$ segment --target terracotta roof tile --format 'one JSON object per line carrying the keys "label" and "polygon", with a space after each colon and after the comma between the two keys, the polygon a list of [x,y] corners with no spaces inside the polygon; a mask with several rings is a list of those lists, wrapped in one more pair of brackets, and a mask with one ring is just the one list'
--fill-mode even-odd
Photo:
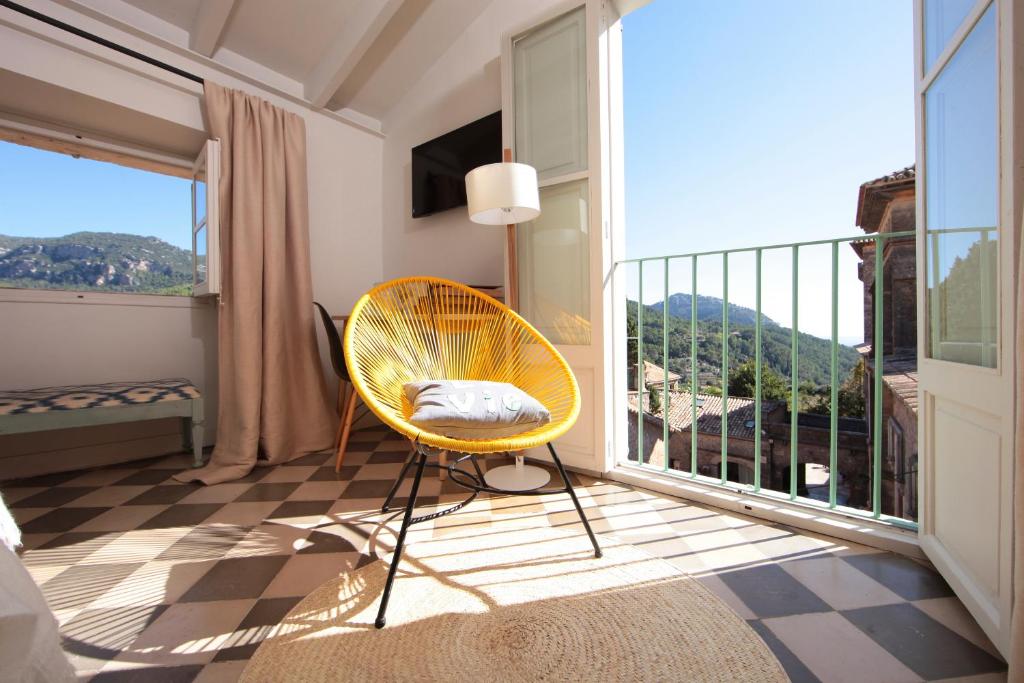
{"label": "terracotta roof tile", "polygon": [[897,171],[863,183],[859,186],[857,204],[854,223],[868,233],[876,232],[885,206],[891,197],[890,193],[914,188],[916,173],[916,168],[914,164]]}
{"label": "terracotta roof tile", "polygon": [[[729,397],[728,402],[728,436],[754,439],[755,400],[748,398]],[[705,394],[697,394],[698,405],[697,424],[697,433],[708,434],[721,434],[721,418],[723,410],[723,400],[721,396]],[[692,401],[690,392],[670,392],[669,419],[670,432],[679,432],[689,430],[692,422]],[[762,400],[762,416],[778,407],[779,402]],[[636,414],[637,398],[635,393],[628,397],[629,412]],[[646,392],[643,397],[643,403],[646,413],[650,414],[647,408],[649,404],[649,396]],[[657,419],[661,417],[661,411],[651,416]]]}
{"label": "terracotta roof tile", "polygon": [[[665,377],[665,370],[660,366],[645,360],[644,362],[644,380],[646,385],[656,384],[659,385],[663,384]],[[679,374],[669,371],[668,378],[669,383],[678,381],[682,378]]]}
{"label": "terracotta roof tile", "polygon": [[916,414],[918,407],[918,378],[916,358],[891,358],[883,360],[883,371],[882,380],[890,389],[897,398]]}
{"label": "terracotta roof tile", "polygon": [[906,167],[862,184],[862,187],[883,185],[894,182],[914,179],[916,176],[916,165],[911,165]]}

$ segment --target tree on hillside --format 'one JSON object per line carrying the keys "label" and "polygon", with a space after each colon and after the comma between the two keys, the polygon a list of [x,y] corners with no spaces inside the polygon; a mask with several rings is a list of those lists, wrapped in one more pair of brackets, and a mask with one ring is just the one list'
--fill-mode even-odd
{"label": "tree on hillside", "polygon": [[652,385],[649,389],[649,396],[648,413],[655,415],[659,414],[661,411],[661,391]]}
{"label": "tree on hillside", "polygon": [[[845,417],[863,417],[865,413],[865,406],[863,388],[865,369],[864,362],[862,359],[850,372],[848,376],[840,386],[837,398],[838,415]],[[831,411],[831,386],[825,386],[817,389],[812,395],[807,397],[803,410],[810,413],[828,415]]]}
{"label": "tree on hillside", "polygon": [[[627,335],[632,336],[640,335],[643,346],[643,359],[687,377],[694,361],[699,375],[720,374],[722,365],[722,325],[720,319],[699,319],[694,331],[690,322],[670,314],[666,321],[660,308],[645,307],[643,313],[643,326],[638,324],[638,307],[636,301],[627,301]],[[831,371],[831,341],[800,332],[799,337],[800,362],[799,369],[800,381],[809,380],[818,386],[828,384]],[[771,369],[785,380],[791,372],[791,330],[771,324],[763,328],[761,338],[763,367]],[[754,358],[756,351],[756,331],[752,325],[741,325],[731,320],[728,339],[730,370]],[[840,346],[839,353],[840,372],[844,375],[850,371],[860,359],[858,352],[847,346]],[[627,347],[629,363],[634,365],[637,352],[636,342],[630,342]],[[691,359],[691,341],[696,331],[696,358]],[[663,356],[666,333],[668,345],[667,360]]]}
{"label": "tree on hillside", "polygon": [[[729,392],[730,396],[754,398],[756,388],[756,364],[754,360],[748,360],[737,367],[730,373],[729,382]],[[789,394],[785,380],[771,369],[767,367],[762,367],[761,390],[761,400],[785,400]]]}

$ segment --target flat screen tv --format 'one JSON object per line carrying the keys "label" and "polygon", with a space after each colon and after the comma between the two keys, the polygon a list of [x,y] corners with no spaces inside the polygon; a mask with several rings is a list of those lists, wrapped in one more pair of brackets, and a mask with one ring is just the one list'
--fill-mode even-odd
{"label": "flat screen tv", "polygon": [[467,204],[464,176],[475,167],[502,161],[501,115],[499,111],[452,131],[412,149],[412,215],[415,219]]}

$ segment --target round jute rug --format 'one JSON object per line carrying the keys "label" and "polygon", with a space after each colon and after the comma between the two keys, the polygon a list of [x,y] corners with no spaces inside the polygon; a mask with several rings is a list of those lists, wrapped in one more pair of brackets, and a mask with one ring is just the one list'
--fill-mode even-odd
{"label": "round jute rug", "polygon": [[549,527],[501,530],[493,526],[463,537],[422,539],[408,547],[395,582],[385,628],[379,631],[372,626],[389,565],[380,560],[327,582],[299,603],[258,649],[240,679],[245,682],[294,681],[667,681],[730,681],[783,682],[788,680],[776,658],[748,624],[701,584],[669,563],[607,536],[601,537],[605,557],[596,560],[586,535],[567,534]]}

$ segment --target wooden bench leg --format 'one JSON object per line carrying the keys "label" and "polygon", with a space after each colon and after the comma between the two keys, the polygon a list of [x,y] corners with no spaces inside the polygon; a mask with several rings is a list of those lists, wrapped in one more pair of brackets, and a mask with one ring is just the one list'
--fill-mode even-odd
{"label": "wooden bench leg", "polygon": [[181,417],[181,424],[182,450],[188,452],[192,450],[193,443],[191,426],[192,426],[192,417]]}
{"label": "wooden bench leg", "polygon": [[191,442],[193,453],[193,467],[202,467],[204,463],[203,458],[204,432],[204,419],[203,400],[199,398],[192,400],[191,435]]}

